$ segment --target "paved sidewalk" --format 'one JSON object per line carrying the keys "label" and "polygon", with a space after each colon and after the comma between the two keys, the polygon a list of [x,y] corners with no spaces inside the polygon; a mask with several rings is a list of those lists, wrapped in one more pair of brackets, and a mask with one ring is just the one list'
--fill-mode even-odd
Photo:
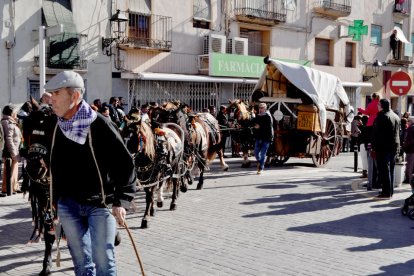
{"label": "paved sidewalk", "polygon": [[[344,155],[332,161],[333,165],[325,168],[314,168],[290,160],[286,166],[268,169],[260,176],[256,175],[255,168],[240,169],[240,159],[227,158],[230,168],[229,172],[221,172],[216,162],[206,176],[205,188],[200,191],[195,190],[195,184],[179,198],[177,212],[168,211],[170,200],[166,200],[165,205],[151,221],[150,228],[145,230],[139,229],[143,208],[143,192],[137,193],[136,203],[139,209],[136,213],[128,214],[128,223],[143,260],[147,275],[201,275],[282,275],[330,275],[412,275],[414,242],[412,238],[414,221],[400,215],[400,206],[411,193],[407,184],[397,189],[392,200],[374,200],[377,191],[368,192],[362,186],[365,182],[350,167],[352,155]],[[0,275],[37,275],[41,269],[44,243],[26,244],[32,230],[29,203],[19,194],[0,199]],[[133,252],[133,248],[125,230],[121,229],[122,243],[116,249],[119,276],[140,275],[138,263]],[[67,249],[63,241],[61,266],[53,268],[53,275],[74,275],[72,263]],[[54,248],[53,259],[57,255]]]}

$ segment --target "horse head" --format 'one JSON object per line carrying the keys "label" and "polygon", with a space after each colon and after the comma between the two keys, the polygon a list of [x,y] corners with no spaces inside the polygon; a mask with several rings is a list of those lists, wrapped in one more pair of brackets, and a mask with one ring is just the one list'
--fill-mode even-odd
{"label": "horse head", "polygon": [[229,107],[228,108],[230,111],[230,115],[231,119],[234,119],[240,122],[243,121],[247,121],[251,119],[251,115],[246,105],[242,100],[237,99],[233,101],[229,101],[230,103]]}
{"label": "horse head", "polygon": [[50,151],[53,129],[56,122],[56,117],[49,106],[37,106],[36,107],[23,122],[23,132],[24,140],[27,146],[27,152],[25,157],[27,160],[26,170],[30,178],[34,181],[44,184],[49,184]]}

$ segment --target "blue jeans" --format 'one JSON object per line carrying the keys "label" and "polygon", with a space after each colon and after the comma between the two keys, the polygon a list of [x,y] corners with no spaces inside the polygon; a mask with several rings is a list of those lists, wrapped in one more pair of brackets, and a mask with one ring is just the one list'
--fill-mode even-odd
{"label": "blue jeans", "polygon": [[116,275],[116,266],[114,252],[114,243],[116,232],[116,220],[108,209],[109,208],[92,206],[79,203],[72,199],[67,198],[58,200],[58,214],[67,238],[68,245],[73,262],[76,275],[92,275]]}
{"label": "blue jeans", "polygon": [[256,160],[259,162],[260,166],[260,168],[258,169],[262,170],[264,169],[264,165],[267,151],[270,143],[270,141],[268,141],[257,139],[255,143],[254,152]]}

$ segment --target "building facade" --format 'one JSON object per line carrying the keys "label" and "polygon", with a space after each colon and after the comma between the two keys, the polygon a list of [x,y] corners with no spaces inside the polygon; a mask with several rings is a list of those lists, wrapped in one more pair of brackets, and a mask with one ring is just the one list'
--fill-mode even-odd
{"label": "building facade", "polygon": [[[263,57],[268,56],[279,59],[303,64],[338,76],[342,81],[354,106],[365,106],[367,97],[373,92],[378,92],[391,99],[393,108],[400,111],[411,110],[414,94],[411,88],[408,95],[399,97],[390,92],[388,82],[394,71],[405,71],[412,77],[412,12],[411,1],[391,0],[380,1],[324,0],[174,0],[170,1],[152,0],[42,0],[9,1],[1,2],[3,23],[0,31],[4,47],[0,48],[1,65],[0,98],[1,107],[10,102],[24,102],[31,94],[37,99],[40,95],[39,85],[41,69],[38,26],[45,26],[48,31],[58,24],[63,24],[63,32],[58,34],[45,32],[46,51],[45,64],[46,81],[60,70],[73,69],[83,76],[87,85],[86,101],[91,102],[97,98],[107,102],[110,96],[121,96],[128,100],[129,106],[177,99],[187,103],[198,111],[210,105],[218,106],[234,98],[248,99],[256,82],[264,67]],[[392,54],[389,41],[394,28],[398,31],[399,40],[396,59]],[[377,60],[383,64],[378,73],[373,72],[373,63]]]}

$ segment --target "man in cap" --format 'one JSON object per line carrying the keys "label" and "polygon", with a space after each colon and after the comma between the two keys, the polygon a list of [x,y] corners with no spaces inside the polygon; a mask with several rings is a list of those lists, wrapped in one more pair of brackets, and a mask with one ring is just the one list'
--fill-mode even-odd
{"label": "man in cap", "polygon": [[[54,130],[51,151],[51,170],[53,203],[57,203],[59,217],[67,237],[68,245],[73,261],[76,275],[116,275],[116,267],[114,253],[114,243],[116,232],[116,219],[121,226],[125,224],[126,208],[132,199],[136,190],[134,168],[133,162],[118,132],[108,120],[94,110],[83,100],[84,82],[80,75],[72,71],[63,71],[52,78],[44,87],[46,91],[52,94],[52,109],[58,117],[58,122]],[[112,215],[108,208],[108,204],[112,204]]]}

